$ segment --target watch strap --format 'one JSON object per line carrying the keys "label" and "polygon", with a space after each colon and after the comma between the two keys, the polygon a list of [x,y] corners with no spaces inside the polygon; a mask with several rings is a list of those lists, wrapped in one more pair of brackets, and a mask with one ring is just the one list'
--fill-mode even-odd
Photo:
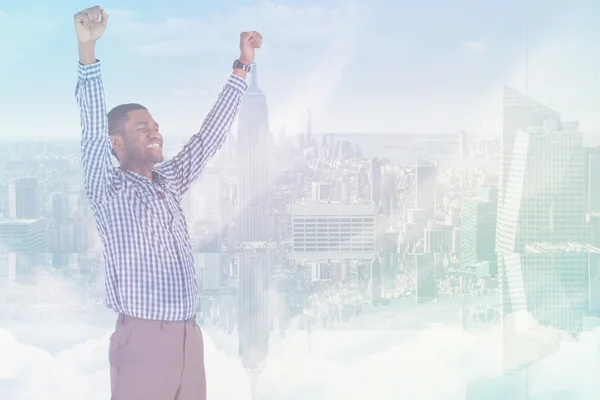
{"label": "watch strap", "polygon": [[252,65],[247,65],[240,62],[239,59],[236,59],[233,64],[233,69],[240,69],[246,72],[250,72],[252,67],[250,66]]}

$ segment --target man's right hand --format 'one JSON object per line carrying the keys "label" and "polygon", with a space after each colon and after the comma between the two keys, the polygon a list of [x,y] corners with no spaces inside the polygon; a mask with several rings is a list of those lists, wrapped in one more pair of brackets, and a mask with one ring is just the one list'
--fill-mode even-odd
{"label": "man's right hand", "polygon": [[93,45],[102,35],[106,29],[108,18],[106,11],[98,6],[94,6],[83,10],[74,15],[74,19],[75,29],[79,44],[88,45]]}
{"label": "man's right hand", "polygon": [[108,18],[106,11],[98,6],[95,6],[81,11],[74,15],[74,19],[75,29],[78,41],[79,57],[79,62],[84,65],[94,64],[96,62],[95,51],[95,43],[102,35],[106,29]]}

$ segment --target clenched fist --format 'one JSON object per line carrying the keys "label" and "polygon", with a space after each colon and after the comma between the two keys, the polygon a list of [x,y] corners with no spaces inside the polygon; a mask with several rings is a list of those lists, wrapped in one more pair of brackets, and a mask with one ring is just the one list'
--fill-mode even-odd
{"label": "clenched fist", "polygon": [[255,49],[260,48],[262,41],[262,35],[254,30],[250,32],[245,32],[241,33],[240,38],[240,56],[239,61],[245,65],[249,65],[254,62],[255,54]]}
{"label": "clenched fist", "polygon": [[102,35],[106,29],[108,18],[106,11],[98,6],[94,6],[83,10],[74,15],[75,30],[79,43],[84,44],[91,44],[96,42]]}

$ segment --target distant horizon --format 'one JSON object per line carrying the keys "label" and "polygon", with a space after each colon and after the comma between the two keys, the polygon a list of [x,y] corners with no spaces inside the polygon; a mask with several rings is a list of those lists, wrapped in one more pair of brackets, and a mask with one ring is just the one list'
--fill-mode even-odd
{"label": "distant horizon", "polygon": [[[414,136],[418,135],[425,136],[452,136],[459,135],[461,131],[454,132],[368,132],[334,132],[312,133],[312,137],[321,137],[326,135],[343,136],[343,135],[352,136],[374,135],[381,136],[391,135],[400,136]],[[55,137],[37,138],[23,137],[17,140],[13,138],[9,139],[4,137],[0,137],[0,143],[46,142],[63,143],[79,142],[80,138],[64,138],[53,136]],[[477,137],[482,139],[491,138],[501,138],[501,132],[494,134],[466,131],[467,135],[471,137]],[[188,135],[172,135],[166,134],[164,138],[168,139],[185,140],[190,138],[192,134]],[[587,133],[583,132],[583,138],[596,138],[600,139],[600,132]],[[291,134],[286,132],[286,136],[293,138],[302,133],[301,132]],[[279,136],[275,131],[271,131],[275,136]]]}

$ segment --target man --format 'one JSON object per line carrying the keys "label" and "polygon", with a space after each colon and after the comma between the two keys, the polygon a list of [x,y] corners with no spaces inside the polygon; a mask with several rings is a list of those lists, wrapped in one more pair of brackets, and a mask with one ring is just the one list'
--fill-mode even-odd
{"label": "man", "polygon": [[[235,61],[232,72],[216,103],[206,118],[199,131],[175,157],[161,165],[163,140],[158,125],[146,108],[138,104],[126,104],[115,107],[107,115],[99,60],[95,56],[95,43],[104,33],[108,20],[107,12],[97,6],[78,12],[74,17],[79,50],[79,62],[76,98],[81,110],[82,138],[81,142],[84,183],[97,223],[98,230],[104,246],[106,297],[107,306],[119,313],[115,330],[110,339],[109,356],[112,400],[197,400],[206,398],[203,339],[201,331],[195,321],[197,290],[194,263],[185,219],[180,203],[182,196],[201,173],[207,161],[223,144],[247,87],[245,78],[254,60],[255,50],[261,46],[262,36],[256,32],[241,33],[239,59]],[[111,154],[119,160],[119,168],[112,167]]]}

